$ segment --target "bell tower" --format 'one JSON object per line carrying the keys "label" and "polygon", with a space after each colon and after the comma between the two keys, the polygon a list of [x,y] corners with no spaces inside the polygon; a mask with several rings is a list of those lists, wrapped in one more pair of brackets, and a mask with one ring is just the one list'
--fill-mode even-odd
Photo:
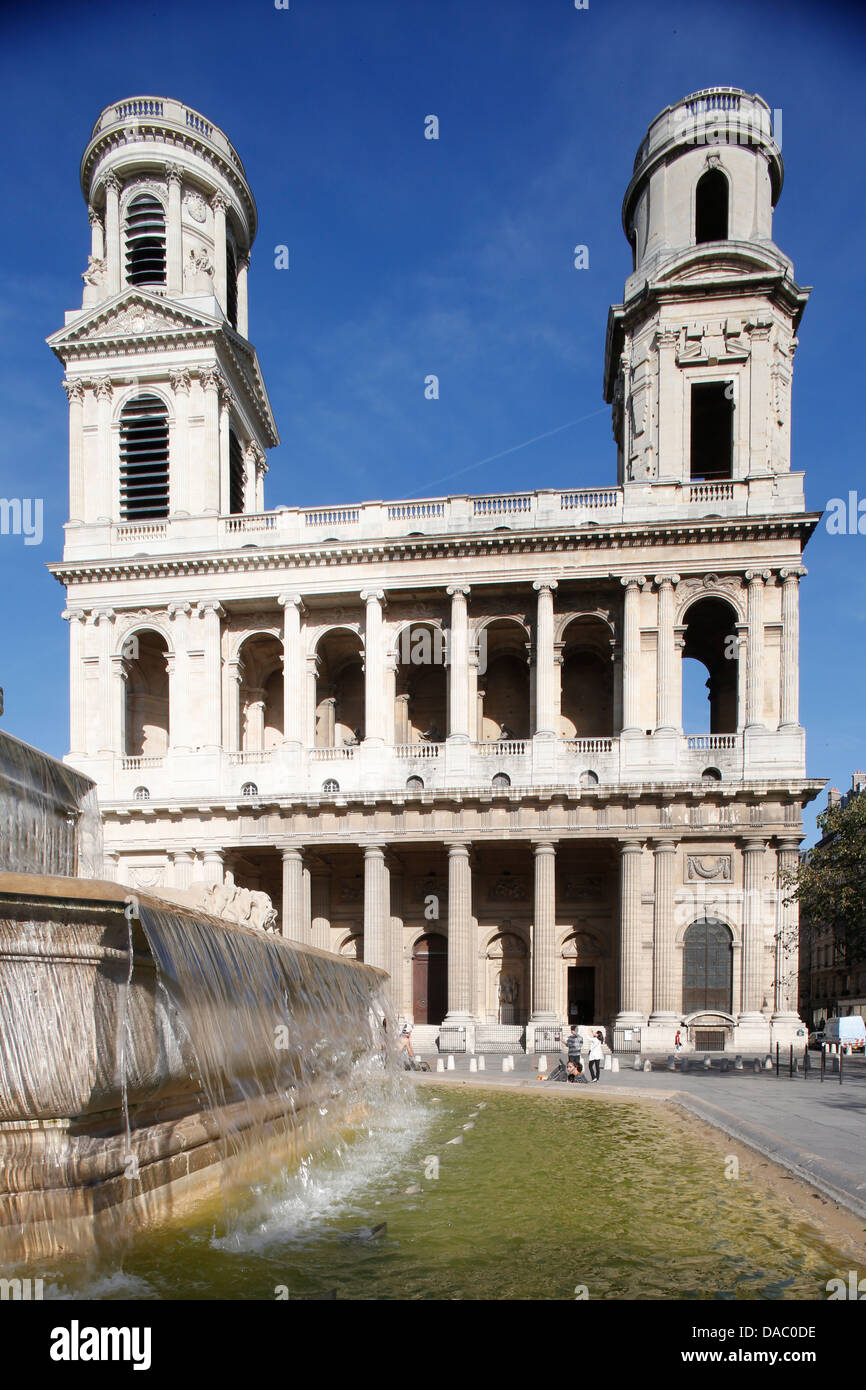
{"label": "bell tower", "polygon": [[247,273],[258,217],[240,157],[221,129],[182,103],[168,98],[136,97],[106,107],[97,120],[80,166],[81,186],[88,209],[92,237],[81,307],[67,313],[64,327],[47,341],[65,366],[70,412],[70,481],[69,528],[118,526],[123,536],[173,518],[240,515],[264,510],[265,451],[279,442],[256,353],[249,341]]}
{"label": "bell tower", "polygon": [[655,488],[676,486],[685,501],[732,503],[758,493],[772,511],[790,491],[779,477],[790,472],[790,398],[796,332],[810,292],[795,283],[792,263],[772,241],[772,215],[784,182],[782,156],[773,134],[769,106],[760,98],[735,88],[717,87],[693,94],[654,118],[640,146],[623,203],[622,223],[634,260],[622,303],[609,309],[605,356],[605,399],[611,404],[620,484],[647,487],[650,506]]}

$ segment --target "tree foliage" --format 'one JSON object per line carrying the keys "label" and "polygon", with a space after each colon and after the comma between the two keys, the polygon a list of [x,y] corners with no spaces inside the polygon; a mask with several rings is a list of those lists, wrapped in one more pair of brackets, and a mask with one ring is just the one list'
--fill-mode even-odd
{"label": "tree foliage", "polygon": [[810,929],[813,936],[832,931],[839,953],[848,962],[866,958],[866,793],[851,798],[844,807],[831,807],[819,817],[817,823],[823,838],[803,861],[789,881],[793,896],[799,903],[802,923]]}

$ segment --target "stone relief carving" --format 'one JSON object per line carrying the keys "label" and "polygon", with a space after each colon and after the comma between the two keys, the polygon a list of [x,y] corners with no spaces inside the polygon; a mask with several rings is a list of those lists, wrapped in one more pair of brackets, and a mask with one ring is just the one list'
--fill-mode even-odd
{"label": "stone relief carving", "polygon": [[363,901],[363,884],[361,880],[343,880],[340,887],[339,901],[342,903],[356,903]]}
{"label": "stone relief carving", "polygon": [[203,197],[199,193],[191,192],[184,198],[184,204],[190,217],[195,221],[202,224],[205,223],[207,216],[207,206]]}
{"label": "stone relief carving", "polygon": [[488,902],[523,902],[529,900],[529,891],[528,880],[522,876],[502,875],[491,883],[488,890]]}
{"label": "stone relief carving", "polygon": [[584,878],[576,878],[566,879],[563,889],[563,894],[566,901],[573,902],[585,900],[595,900],[601,897],[603,887],[601,878],[591,876]]}
{"label": "stone relief carving", "polygon": [[214,267],[205,249],[190,247],[189,256],[184,268],[184,290],[191,293],[211,293],[213,286],[212,278],[214,274]]}
{"label": "stone relief carving", "polygon": [[688,855],[687,860],[686,875],[688,880],[731,880],[731,855],[710,856]]}

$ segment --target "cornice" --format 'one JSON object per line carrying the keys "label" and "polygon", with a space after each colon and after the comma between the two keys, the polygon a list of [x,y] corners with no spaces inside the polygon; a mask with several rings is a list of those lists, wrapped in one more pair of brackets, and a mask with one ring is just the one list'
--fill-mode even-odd
{"label": "cornice", "polygon": [[747,542],[775,539],[797,539],[804,545],[820,519],[820,512],[783,516],[619,524],[577,533],[573,530],[414,537],[334,542],[250,550],[245,546],[235,551],[213,551],[172,555],[147,555],[92,561],[59,561],[47,567],[62,584],[255,572],[298,567],[330,568],[370,561],[381,564],[454,558],[478,558],[493,554],[583,554],[597,551],[604,555],[605,574],[610,567],[609,554],[633,546],[646,548],[683,544]]}

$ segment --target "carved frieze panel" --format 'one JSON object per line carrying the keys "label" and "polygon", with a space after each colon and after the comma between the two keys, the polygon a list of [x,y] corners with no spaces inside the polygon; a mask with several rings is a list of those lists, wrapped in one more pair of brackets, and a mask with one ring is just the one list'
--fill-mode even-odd
{"label": "carved frieze panel", "polygon": [[686,872],[685,876],[687,881],[730,881],[732,874],[732,860],[730,855],[687,855]]}
{"label": "carved frieze panel", "polygon": [[530,897],[529,881],[526,877],[504,874],[489,883],[487,896],[489,902],[528,902]]}

